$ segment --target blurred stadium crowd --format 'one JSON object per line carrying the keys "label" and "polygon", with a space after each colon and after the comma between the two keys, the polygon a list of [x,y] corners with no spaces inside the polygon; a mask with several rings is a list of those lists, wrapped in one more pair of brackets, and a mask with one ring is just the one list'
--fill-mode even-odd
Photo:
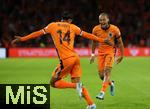
{"label": "blurred stadium crowd", "polygon": [[[14,35],[19,35],[23,36],[40,29],[44,27],[51,22],[60,20],[60,16],[63,10],[70,10],[74,15],[74,19],[73,23],[77,25],[86,31],[91,32],[93,27],[98,24],[98,17],[101,12],[107,12],[110,16],[111,22],[119,27],[121,31],[123,40],[126,47],[131,47],[136,46],[141,47],[150,46],[150,13],[149,9],[150,5],[149,0],[0,0],[0,47],[4,47],[8,48],[13,46],[10,43],[13,38],[14,40]],[[49,35],[45,35],[45,36],[37,38],[38,39],[28,41],[23,43],[20,43],[15,46],[20,47],[53,47],[53,43],[51,38]],[[87,47],[90,45],[91,41],[83,38],[78,38],[77,37],[75,47]]]}

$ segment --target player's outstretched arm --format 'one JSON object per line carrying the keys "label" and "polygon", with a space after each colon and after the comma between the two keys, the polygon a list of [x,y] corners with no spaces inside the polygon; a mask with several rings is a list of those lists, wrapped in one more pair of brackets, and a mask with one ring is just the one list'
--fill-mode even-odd
{"label": "player's outstretched arm", "polygon": [[97,41],[103,43],[105,40],[101,38],[99,38],[94,35],[84,31],[82,31],[81,35],[86,38],[92,40]]}
{"label": "player's outstretched arm", "polygon": [[111,40],[109,38],[103,39],[104,38],[100,38],[90,33],[83,31],[82,30],[81,36],[85,37],[86,38],[91,40],[100,42],[101,43],[105,43],[111,46],[112,46],[112,43],[108,40]]}
{"label": "player's outstretched arm", "polygon": [[38,37],[44,35],[44,34],[43,30],[38,30],[40,31],[36,31],[28,35],[23,37],[19,36],[15,36],[15,38],[12,42],[12,44],[16,44],[15,43],[24,41]]}
{"label": "player's outstretched arm", "polygon": [[120,36],[117,40],[120,51],[120,53],[121,53],[119,58],[116,60],[117,64],[121,62],[123,60],[124,54],[124,47],[123,42],[121,37]]}
{"label": "player's outstretched arm", "polygon": [[95,58],[95,51],[96,45],[96,41],[92,41],[92,47],[91,45],[92,53],[90,59],[90,64],[92,64],[94,62]]}

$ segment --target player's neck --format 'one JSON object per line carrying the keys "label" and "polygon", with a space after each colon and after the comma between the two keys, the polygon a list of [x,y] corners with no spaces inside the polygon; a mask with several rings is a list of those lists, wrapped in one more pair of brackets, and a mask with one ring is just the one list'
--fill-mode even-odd
{"label": "player's neck", "polygon": [[106,31],[106,30],[110,28],[110,24],[107,24],[105,27],[105,28],[100,25],[101,28]]}

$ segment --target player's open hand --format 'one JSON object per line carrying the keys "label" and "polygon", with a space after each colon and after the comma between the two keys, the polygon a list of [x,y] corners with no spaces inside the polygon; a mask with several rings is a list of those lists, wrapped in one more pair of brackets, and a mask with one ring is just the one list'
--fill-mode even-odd
{"label": "player's open hand", "polygon": [[116,63],[117,64],[118,64],[123,60],[123,56],[121,56],[117,58]]}
{"label": "player's open hand", "polygon": [[20,42],[21,37],[19,36],[15,36],[15,38],[16,39],[12,40],[11,44],[13,45],[17,43],[18,42]]}
{"label": "player's open hand", "polygon": [[90,64],[94,63],[95,57],[95,55],[92,55],[90,58]]}

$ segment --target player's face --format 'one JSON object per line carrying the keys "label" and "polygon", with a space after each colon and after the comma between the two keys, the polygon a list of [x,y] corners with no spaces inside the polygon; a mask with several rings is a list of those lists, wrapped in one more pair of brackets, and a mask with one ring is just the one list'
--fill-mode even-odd
{"label": "player's face", "polygon": [[99,17],[99,21],[101,25],[101,28],[106,29],[108,28],[109,24],[109,18],[108,17],[103,15],[104,16],[100,15]]}

